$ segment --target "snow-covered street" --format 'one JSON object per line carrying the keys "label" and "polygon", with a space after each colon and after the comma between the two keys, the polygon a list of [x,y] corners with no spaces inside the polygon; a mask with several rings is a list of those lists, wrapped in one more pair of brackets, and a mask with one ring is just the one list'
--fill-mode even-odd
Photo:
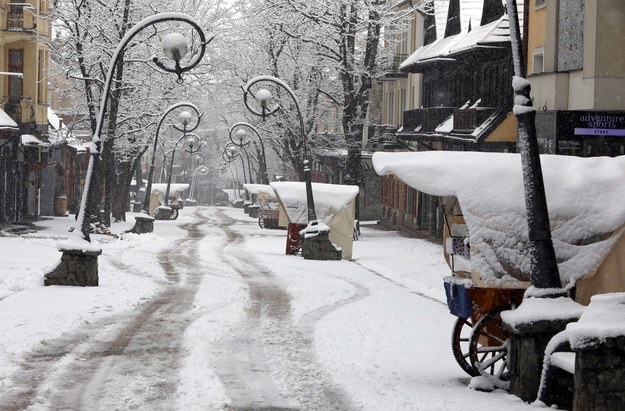
{"label": "snow-covered street", "polygon": [[[468,389],[469,378],[455,362],[450,347],[450,335],[454,320],[445,303],[442,278],[449,273],[439,246],[363,223],[361,238],[354,243],[354,261],[312,261],[285,255],[286,231],[263,229],[240,209],[217,207],[187,207],[176,221],[156,221],[154,234],[123,234],[121,238],[93,235],[104,251],[99,260],[100,287],[43,287],[43,273],[60,258],[55,242],[65,238],[74,218],[51,218],[37,222],[40,231],[18,237],[0,237],[0,256],[4,264],[0,272],[0,409],[5,410],[232,410],[255,409],[340,410],[474,410],[493,409],[524,410],[535,408],[502,390],[487,393]],[[113,224],[112,231],[118,234],[131,227],[135,220],[130,213],[128,223]]]}

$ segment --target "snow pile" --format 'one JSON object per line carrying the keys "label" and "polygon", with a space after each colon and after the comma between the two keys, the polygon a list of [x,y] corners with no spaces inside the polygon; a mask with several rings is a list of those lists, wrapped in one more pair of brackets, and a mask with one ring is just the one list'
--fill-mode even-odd
{"label": "snow pile", "polygon": [[559,320],[575,320],[579,318],[586,307],[578,303],[567,297],[547,298],[527,298],[527,294],[522,303],[516,309],[502,312],[501,317],[504,322],[515,330],[517,330],[524,325],[533,323],[544,320],[552,321]]}
{"label": "snow pile", "polygon": [[[529,281],[530,262],[524,190],[520,155],[509,153],[453,152],[432,151],[411,153],[374,153],[373,164],[379,175],[394,174],[410,186],[432,195],[457,196],[468,227],[472,252],[471,264],[473,272],[479,274],[482,279],[496,282],[508,274],[520,281]],[[567,156],[543,155],[541,160],[553,239],[562,281],[567,282],[581,278],[598,267],[622,232],[625,221],[625,192],[620,189],[625,178],[625,156],[613,158],[604,157],[586,158]]]}
{"label": "snow pile", "polygon": [[573,349],[582,349],[587,346],[609,338],[625,337],[625,293],[611,293],[592,296],[591,302],[582,315],[578,322],[567,325],[566,331]]}

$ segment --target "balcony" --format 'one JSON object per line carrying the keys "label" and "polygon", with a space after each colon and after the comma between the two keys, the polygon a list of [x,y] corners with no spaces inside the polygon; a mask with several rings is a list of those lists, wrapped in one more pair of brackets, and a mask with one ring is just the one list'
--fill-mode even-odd
{"label": "balcony", "polygon": [[429,108],[423,108],[403,111],[403,122],[404,132],[434,132],[436,128],[447,118],[454,113],[454,107],[433,107]]}
{"label": "balcony", "polygon": [[399,78],[405,78],[409,75],[400,71],[399,68],[402,62],[406,60],[408,56],[407,54],[395,54],[388,64],[384,69],[384,73],[382,78],[379,80],[391,80]]}
{"label": "balcony", "polygon": [[488,108],[466,108],[464,109],[455,109],[453,112],[454,116],[453,125],[453,130],[455,133],[470,134],[496,112],[496,109]]}
{"label": "balcony", "polygon": [[21,98],[17,97],[6,96],[1,99],[4,104],[3,109],[7,115],[18,124],[22,124],[22,111]]}
{"label": "balcony", "polygon": [[32,8],[27,8],[24,6],[12,6],[7,14],[6,27],[7,31],[20,32],[24,31],[31,32],[36,28],[35,24],[31,15],[27,18],[25,18],[25,9],[28,11],[32,10]]}

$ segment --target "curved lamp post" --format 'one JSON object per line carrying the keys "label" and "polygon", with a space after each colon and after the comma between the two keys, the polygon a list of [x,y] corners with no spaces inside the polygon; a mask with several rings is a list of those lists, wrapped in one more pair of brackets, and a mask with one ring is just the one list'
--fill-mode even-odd
{"label": "curved lamp post", "polygon": [[192,178],[190,190],[188,199],[185,201],[190,203],[191,204],[195,204],[196,200],[194,198],[195,194],[195,190],[198,176],[204,176],[208,175],[209,170],[208,167],[202,165],[197,167],[194,171],[192,175]]}
{"label": "curved lamp post", "polygon": [[156,56],[152,59],[155,65],[165,72],[175,73],[178,77],[178,84],[183,81],[182,74],[198,65],[204,55],[208,41],[200,25],[191,17],[185,14],[176,12],[158,14],[145,18],[128,30],[114,51],[107,72],[103,88],[95,130],[90,145],[90,158],[87,170],[80,208],[77,218],[77,225],[80,229],[75,231],[79,238],[79,242],[70,240],[66,242],[58,244],[57,248],[63,252],[60,262],[48,273],[44,277],[44,285],[65,285],[98,286],[98,268],[97,257],[102,253],[101,248],[90,244],[90,220],[95,202],[95,194],[93,188],[94,175],[100,160],[100,149],[105,136],[101,136],[115,71],[125,49],[137,34],[147,28],[165,22],[179,21],[188,24],[198,33],[200,44],[199,52],[191,58],[186,66],[182,67],[180,63],[188,48],[186,40],[182,40],[180,34],[170,33],[163,37],[162,42],[164,54],[173,61],[174,65],[162,63]]}
{"label": "curved lamp post", "polygon": [[[243,160],[241,155],[232,143],[227,143],[222,152],[223,172],[229,168],[233,176],[233,193],[235,189],[235,181],[237,185],[236,190],[239,194],[240,198],[240,183],[238,175],[238,171],[236,167],[234,167],[234,173],[230,166],[235,162],[237,157],[241,160],[243,170],[244,174],[244,182],[246,177],[245,174],[245,168]],[[236,173],[236,178],[234,177]]]}
{"label": "curved lamp post", "polygon": [[[222,158],[228,163],[232,163],[238,158],[240,159],[243,171],[244,182],[248,182],[245,166],[245,162],[241,154],[234,143],[231,142],[226,144],[222,153]],[[250,172],[251,176],[251,170],[247,170]]]}
{"label": "curved lamp post", "polygon": [[[185,102],[181,102],[170,106],[163,114],[158,124],[153,144],[153,149],[149,171],[145,197],[142,212],[145,214],[149,215],[149,208],[155,164],[156,155],[159,139],[160,130],[165,120],[170,114],[176,110],[183,108],[192,110],[190,112],[186,110],[182,111],[178,114],[178,120],[182,127],[175,124],[172,125],[175,129],[183,133],[183,135],[194,130],[199,126],[202,115],[194,104]],[[192,119],[194,113],[196,120],[194,124],[192,124]]]}
{"label": "curved lamp post", "polygon": [[[261,151],[261,159],[259,162],[259,171],[262,180],[262,184],[268,185],[269,181],[267,169],[266,156],[265,152],[264,143],[258,130],[252,125],[248,123],[244,122],[238,122],[233,125],[229,130],[229,135],[230,139],[233,143],[238,145],[236,141],[239,141],[240,145],[248,137],[248,133],[244,130],[247,128],[251,130],[255,134],[258,139],[260,143]],[[232,138],[236,135],[236,139]],[[232,132],[236,130],[235,134]]]}
{"label": "curved lamp post", "polygon": [[164,205],[157,207],[155,214],[155,218],[159,220],[167,220],[170,218],[172,210],[169,204],[169,199],[172,176],[173,165],[174,163],[176,151],[180,143],[187,144],[192,148],[200,145],[199,138],[196,134],[190,133],[184,133],[181,137],[176,140],[170,153],[171,157],[167,179],[167,183],[164,201]]}
{"label": "curved lamp post", "polygon": [[[266,89],[258,89],[255,94],[250,90],[255,84],[266,82],[275,84],[286,90],[289,95],[294,102],[298,117],[302,142],[302,148],[303,168],[306,190],[308,218],[308,222],[316,220],[316,215],[314,202],[309,164],[307,157],[307,139],[303,117],[297,97],[291,88],[283,81],[275,77],[269,76],[259,76],[249,81],[244,87],[244,102],[249,111],[258,116],[264,118],[277,112],[282,107],[278,104],[272,105],[272,93]],[[259,110],[249,105],[248,94],[252,94],[261,110]]]}
{"label": "curved lamp post", "polygon": [[77,218],[77,223],[81,228],[82,239],[90,242],[90,217],[92,213],[91,207],[93,203],[94,195],[92,184],[94,173],[99,162],[100,148],[103,140],[101,134],[115,70],[122,53],[134,37],[143,30],[159,23],[173,21],[180,21],[188,24],[197,31],[200,39],[201,48],[199,53],[195,55],[186,67],[181,67],[180,60],[186,55],[188,46],[182,40],[183,36],[177,33],[171,33],[163,37],[162,43],[164,54],[174,61],[174,67],[164,64],[157,57],[153,57],[153,62],[161,69],[167,72],[175,73],[178,77],[178,83],[182,82],[182,74],[198,65],[205,52],[207,42],[206,37],[202,29],[195,19],[183,13],[162,13],[144,19],[130,29],[120,42],[113,54],[113,58],[109,66],[102,94],[98,119],[90,147],[91,156],[89,162],[79,214]]}

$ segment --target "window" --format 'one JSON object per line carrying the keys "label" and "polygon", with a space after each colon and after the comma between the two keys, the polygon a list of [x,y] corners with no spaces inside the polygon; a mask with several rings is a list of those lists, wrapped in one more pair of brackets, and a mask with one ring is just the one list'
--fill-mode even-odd
{"label": "window", "polygon": [[544,49],[545,48],[542,47],[534,49],[533,54],[533,68],[532,72],[535,74],[542,73],[544,70]]}
{"label": "window", "polygon": [[[9,72],[20,73],[24,72],[24,49],[9,49]],[[21,98],[23,89],[22,90],[23,78],[16,76],[10,76],[9,83],[9,96],[13,98]]]}
{"label": "window", "polygon": [[546,3],[545,0],[535,0],[535,4],[534,5],[535,9],[541,8],[545,7]]}

